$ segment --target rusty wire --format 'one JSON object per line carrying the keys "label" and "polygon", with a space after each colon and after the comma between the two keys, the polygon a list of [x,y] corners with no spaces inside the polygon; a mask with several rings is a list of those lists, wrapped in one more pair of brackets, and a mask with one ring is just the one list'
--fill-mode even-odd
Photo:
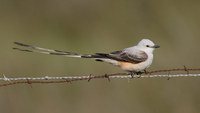
{"label": "rusty wire", "polygon": [[[128,78],[126,79],[135,78],[148,78],[163,77],[167,77],[168,79],[172,77],[200,77],[200,74],[191,74],[188,72],[200,71],[200,68],[186,68],[184,65],[184,68],[171,69],[163,70],[158,70],[146,72],[142,73],[145,75],[137,75],[131,76],[130,73],[118,73],[108,74],[92,76],[91,74],[88,76],[74,76],[56,77],[51,77],[47,76],[43,77],[34,77],[36,78],[30,77],[12,78],[10,78],[6,77],[3,73],[3,78],[0,78],[0,81],[6,81],[6,83],[0,83],[0,87],[5,86],[19,84],[29,84],[32,88],[32,84],[38,83],[42,84],[55,83],[71,83],[75,81],[83,80],[87,80],[88,82],[92,80],[93,79],[105,78],[109,80],[109,82],[111,78]],[[171,72],[184,72],[185,70],[186,74],[177,74],[171,75]],[[165,75],[151,75],[157,73],[161,73],[166,72],[168,73]]]}

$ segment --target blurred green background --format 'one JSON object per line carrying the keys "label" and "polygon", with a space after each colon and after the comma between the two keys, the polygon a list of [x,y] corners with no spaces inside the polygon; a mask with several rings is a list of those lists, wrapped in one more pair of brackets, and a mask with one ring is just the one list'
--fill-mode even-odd
{"label": "blurred green background", "polygon": [[[0,74],[4,73],[8,77],[19,77],[64,76],[87,75],[91,74],[95,75],[109,73],[124,72],[117,67],[87,59],[81,59],[22,52],[12,50],[12,47],[17,47],[12,43],[15,41],[52,49],[62,50],[90,54],[97,52],[109,52],[136,45],[142,39],[146,37],[162,47],[154,52],[155,56],[154,62],[148,70],[153,70],[177,68],[182,68],[184,64],[189,68],[198,68],[200,60],[200,44],[200,1],[196,0],[100,0],[5,0],[0,0]],[[0,88],[0,109],[1,113],[93,113],[168,113],[196,113],[200,111],[200,80],[197,78],[173,78],[169,80],[165,78],[143,79],[132,79],[128,84],[127,79],[111,79],[111,83],[105,79],[91,80],[91,82],[83,81],[74,82],[71,84],[34,84],[32,89],[26,84],[15,85]]]}

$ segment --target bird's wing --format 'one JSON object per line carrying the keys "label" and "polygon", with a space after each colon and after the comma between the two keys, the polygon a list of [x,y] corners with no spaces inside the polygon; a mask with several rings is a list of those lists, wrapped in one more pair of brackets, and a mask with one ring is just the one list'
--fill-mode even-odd
{"label": "bird's wing", "polygon": [[147,60],[148,56],[144,51],[136,50],[133,51],[135,52],[131,52],[131,53],[127,51],[115,51],[108,54],[97,53],[97,55],[100,55],[105,57],[111,59],[124,62],[139,63],[144,61]]}

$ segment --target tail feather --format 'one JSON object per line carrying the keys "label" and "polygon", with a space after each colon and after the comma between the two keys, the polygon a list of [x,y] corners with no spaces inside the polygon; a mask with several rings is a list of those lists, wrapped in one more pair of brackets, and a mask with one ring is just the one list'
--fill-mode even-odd
{"label": "tail feather", "polygon": [[26,52],[32,52],[44,54],[53,54],[51,52],[41,51],[34,50],[24,49],[16,48],[12,48],[15,50]]}
{"label": "tail feather", "polygon": [[28,48],[31,48],[29,49],[14,48],[12,49],[26,52],[32,52],[44,54],[57,55],[70,57],[85,58],[92,58],[94,59],[107,58],[103,55],[101,55],[98,53],[94,55],[90,55],[82,54],[75,53],[63,51],[50,49],[44,48],[39,47],[30,45],[17,42],[14,42],[15,45],[16,43],[16,45]]}
{"label": "tail feather", "polygon": [[13,48],[15,50],[27,52],[32,52],[44,54],[57,55],[71,57],[84,58],[88,58],[95,59],[97,61],[105,62],[110,63],[116,65],[118,65],[118,62],[116,60],[110,59],[106,56],[109,54],[99,53],[94,54],[96,55],[91,55],[81,54],[69,52],[57,50],[48,49],[35,46],[30,45],[17,42],[14,42],[15,45],[16,43],[16,45],[28,48],[31,48],[29,49]]}
{"label": "tail feather", "polygon": [[46,51],[51,52],[64,53],[72,53],[70,52],[63,51],[50,49],[34,46],[30,45],[17,42],[14,42],[14,44],[25,47],[37,50]]}
{"label": "tail feather", "polygon": [[107,58],[107,55],[109,54],[101,53],[96,53],[96,55]]}

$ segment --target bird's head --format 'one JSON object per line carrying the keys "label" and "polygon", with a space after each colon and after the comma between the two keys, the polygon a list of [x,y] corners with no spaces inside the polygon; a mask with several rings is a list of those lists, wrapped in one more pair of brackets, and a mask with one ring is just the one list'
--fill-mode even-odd
{"label": "bird's head", "polygon": [[160,46],[159,45],[155,45],[151,40],[147,39],[142,39],[138,44],[137,46],[143,50],[147,52],[153,52],[155,48],[159,48]]}

